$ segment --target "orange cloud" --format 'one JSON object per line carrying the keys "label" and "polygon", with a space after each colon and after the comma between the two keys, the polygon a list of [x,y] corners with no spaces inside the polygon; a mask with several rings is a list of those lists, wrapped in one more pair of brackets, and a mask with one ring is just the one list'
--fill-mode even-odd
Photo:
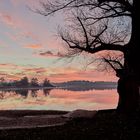
{"label": "orange cloud", "polygon": [[6,81],[7,80],[16,80],[20,78],[20,76],[16,75],[11,73],[11,74],[4,72],[0,72],[0,77],[4,77]]}
{"label": "orange cloud", "polygon": [[32,45],[27,45],[26,48],[37,49],[39,49],[43,47],[41,44],[30,44]]}

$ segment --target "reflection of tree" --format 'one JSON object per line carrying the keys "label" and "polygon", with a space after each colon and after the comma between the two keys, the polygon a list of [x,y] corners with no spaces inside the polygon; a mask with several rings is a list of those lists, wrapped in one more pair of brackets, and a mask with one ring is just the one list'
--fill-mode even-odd
{"label": "reflection of tree", "polygon": [[31,95],[33,98],[37,97],[37,93],[38,89],[32,89],[31,91]]}
{"label": "reflection of tree", "polygon": [[49,92],[53,89],[43,89],[44,96],[47,96],[51,93]]}
{"label": "reflection of tree", "polygon": [[25,98],[27,98],[28,92],[28,90],[15,90],[15,93],[18,94],[19,94]]}
{"label": "reflection of tree", "polygon": [[[22,95],[20,96],[26,99],[28,97],[29,91],[28,89],[23,89],[25,90],[1,90],[0,93],[0,100],[4,99],[5,97],[13,97],[13,95]],[[39,89],[33,89],[29,90],[31,91],[31,95],[34,99],[35,98],[37,97],[37,93]],[[42,91],[44,95],[45,96],[47,96],[51,93],[49,92],[53,89],[43,89]],[[8,93],[10,93],[10,96],[9,95]],[[8,96],[5,95],[8,94]]]}

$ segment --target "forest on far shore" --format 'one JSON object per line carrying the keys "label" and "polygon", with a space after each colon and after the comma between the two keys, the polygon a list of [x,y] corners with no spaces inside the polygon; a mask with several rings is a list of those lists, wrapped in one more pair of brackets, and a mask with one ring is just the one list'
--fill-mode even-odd
{"label": "forest on far shore", "polygon": [[0,79],[0,88],[7,88],[11,87],[14,88],[19,87],[17,88],[22,87],[53,87],[53,85],[51,84],[49,79],[47,78],[44,79],[43,82],[38,82],[40,81],[36,78],[32,78],[30,81],[28,77],[24,77],[19,80],[10,81],[6,81],[2,76]]}

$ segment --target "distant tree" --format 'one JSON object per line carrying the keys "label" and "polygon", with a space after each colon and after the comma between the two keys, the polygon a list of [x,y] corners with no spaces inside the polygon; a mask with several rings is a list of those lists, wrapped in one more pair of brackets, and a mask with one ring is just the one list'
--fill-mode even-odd
{"label": "distant tree", "polygon": [[53,87],[53,86],[50,82],[50,80],[49,80],[46,78],[45,77],[43,84],[44,87]]}
{"label": "distant tree", "polygon": [[39,86],[38,79],[36,78],[32,78],[30,84],[32,86]]}
{"label": "distant tree", "polygon": [[20,86],[28,87],[29,85],[29,81],[27,77],[24,77],[18,82]]}
{"label": "distant tree", "polygon": [[3,86],[4,85],[6,81],[4,77],[1,77],[0,80],[0,85]]}
{"label": "distant tree", "polygon": [[18,87],[19,85],[19,81],[17,80],[15,80],[11,82],[11,86]]}

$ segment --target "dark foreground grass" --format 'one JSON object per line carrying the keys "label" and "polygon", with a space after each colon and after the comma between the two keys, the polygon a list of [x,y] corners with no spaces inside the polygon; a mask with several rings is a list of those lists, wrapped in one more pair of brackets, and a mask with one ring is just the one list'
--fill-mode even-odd
{"label": "dark foreground grass", "polygon": [[45,128],[25,129],[6,130],[2,130],[0,133],[0,140],[140,140],[140,112],[138,112],[128,117],[125,115],[116,114],[116,110],[108,110],[104,111],[99,111],[95,116],[93,119],[78,119],[70,121],[66,124],[62,126],[51,127]]}

